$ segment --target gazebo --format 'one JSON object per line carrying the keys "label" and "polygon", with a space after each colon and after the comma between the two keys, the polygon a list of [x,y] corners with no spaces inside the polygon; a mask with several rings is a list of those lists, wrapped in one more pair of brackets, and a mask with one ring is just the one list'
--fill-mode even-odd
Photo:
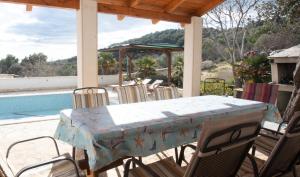
{"label": "gazebo", "polygon": [[172,53],[173,52],[183,51],[183,47],[177,46],[178,45],[164,44],[125,44],[123,45],[115,46],[107,48],[101,49],[100,52],[118,52],[119,54],[119,60],[118,58],[119,66],[119,85],[122,85],[123,79],[122,63],[123,63],[125,57],[127,56],[128,58],[128,63],[127,61],[128,69],[128,75],[129,79],[132,79],[131,72],[132,74],[132,57],[133,56],[128,53],[135,51],[145,51],[143,50],[152,51],[158,51],[164,53],[166,56],[168,71],[168,83],[172,82],[171,81],[171,77]]}
{"label": "gazebo", "polygon": [[44,6],[58,8],[64,8],[76,10],[77,16],[77,59],[78,87],[98,86],[98,67],[97,63],[98,41],[98,19],[97,12],[104,13],[115,14],[120,21],[127,16],[150,19],[154,25],[161,20],[180,23],[185,28],[184,43],[184,71],[183,92],[183,96],[193,96],[200,95],[200,88],[199,90],[200,81],[202,54],[202,21],[201,16],[225,0],[149,0],[145,1],[139,0],[0,0],[0,2],[15,3],[26,4],[26,11],[31,11],[36,6]]}

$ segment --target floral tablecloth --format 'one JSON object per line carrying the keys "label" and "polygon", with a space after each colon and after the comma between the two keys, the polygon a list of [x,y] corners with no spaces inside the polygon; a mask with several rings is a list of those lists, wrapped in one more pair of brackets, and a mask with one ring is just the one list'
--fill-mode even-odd
{"label": "floral tablecloth", "polygon": [[140,103],[117,105],[88,109],[80,109],[74,110],[70,109],[61,111],[60,121],[55,134],[56,138],[72,145],[78,148],[86,149],[89,157],[89,165],[92,170],[96,170],[107,165],[112,162],[126,156],[146,156],[185,144],[197,141],[203,120],[208,119],[217,119],[232,116],[261,111],[265,111],[264,120],[276,122],[280,119],[278,111],[275,107],[259,102],[239,99],[231,97],[219,96],[202,96],[198,97],[193,97],[159,101],[153,101]]}

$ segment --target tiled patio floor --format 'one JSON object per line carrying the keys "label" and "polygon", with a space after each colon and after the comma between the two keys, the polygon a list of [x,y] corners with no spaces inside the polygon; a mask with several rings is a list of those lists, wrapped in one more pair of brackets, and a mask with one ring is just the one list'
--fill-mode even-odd
{"label": "tiled patio floor", "polygon": [[[49,120],[46,121],[26,123],[7,125],[0,126],[0,138],[1,142],[0,147],[0,154],[3,160],[5,156],[6,151],[9,145],[16,141],[30,138],[39,136],[43,136],[47,135],[49,136],[53,136],[57,125],[59,120]],[[47,160],[55,155],[55,150],[51,143],[51,142],[40,140],[38,142],[32,143],[28,143],[18,146],[12,151],[9,159],[13,164],[16,169],[13,171],[16,171],[21,168],[28,164],[39,162],[43,160]],[[174,150],[170,150],[162,153],[156,154],[143,159],[144,163],[150,163],[174,154]],[[118,177],[123,176],[123,166],[118,167],[118,168],[110,170],[104,173],[100,175],[104,177],[106,176],[111,177]],[[71,146],[58,140],[61,153],[71,152]]]}
{"label": "tiled patio floor", "polygon": [[[0,138],[1,142],[0,147],[0,153],[1,157],[0,160],[3,160],[7,149],[10,144],[16,141],[34,137],[47,135],[52,137],[58,124],[58,120],[48,120],[45,121],[26,123],[8,125],[4,125],[0,126]],[[51,143],[43,140],[33,143],[29,143],[21,145],[17,147],[12,151],[9,159],[14,165],[16,171],[26,165],[38,162],[49,159],[55,155],[55,150]],[[172,149],[167,151],[144,158],[143,157],[143,162],[148,163],[154,162],[160,159],[170,156],[174,155],[174,150]],[[110,170],[105,173],[101,174],[100,177],[119,177],[123,176],[123,166]],[[58,140],[60,152],[62,153],[71,152],[71,146]],[[186,154],[191,154],[190,152]]]}

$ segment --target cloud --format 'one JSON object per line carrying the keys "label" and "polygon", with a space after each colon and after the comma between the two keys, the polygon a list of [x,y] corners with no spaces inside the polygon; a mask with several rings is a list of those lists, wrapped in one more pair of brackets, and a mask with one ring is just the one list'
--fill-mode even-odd
{"label": "cloud", "polygon": [[[0,3],[0,19],[1,23],[0,28],[0,58],[4,57],[8,54],[12,54],[22,59],[26,56],[35,52],[42,52],[46,54],[50,60],[66,58],[76,55],[76,12],[73,10],[59,9],[40,7],[34,7],[32,12],[26,12],[26,7],[23,5]],[[98,46],[101,48],[109,46],[111,44],[134,38],[140,37],[146,34],[157,31],[173,28],[179,28],[180,24],[165,22],[160,22],[153,26],[150,20],[127,17],[122,21],[118,21],[115,15],[100,14],[98,17]]]}

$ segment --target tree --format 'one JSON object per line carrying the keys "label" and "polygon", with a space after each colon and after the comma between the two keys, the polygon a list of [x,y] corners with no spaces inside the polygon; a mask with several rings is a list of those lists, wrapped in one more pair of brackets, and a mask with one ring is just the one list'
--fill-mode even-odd
{"label": "tree", "polygon": [[243,58],[245,40],[247,29],[245,26],[251,18],[250,14],[253,10],[255,6],[260,0],[229,0],[220,5],[211,11],[207,15],[208,19],[211,23],[209,23],[213,25],[220,30],[222,34],[225,41],[225,44],[227,48],[227,54],[229,55],[232,64],[236,63],[237,57],[236,55],[238,54],[239,58]]}
{"label": "tree", "polygon": [[10,67],[11,67],[16,64],[18,64],[18,58],[15,57],[15,56],[8,54],[5,59],[0,60],[0,73],[8,74],[12,74],[9,71]]}
{"label": "tree", "polygon": [[48,72],[49,68],[47,64],[47,56],[42,53],[35,53],[31,55],[28,56],[30,57],[25,57],[21,62],[21,66],[25,67],[24,68],[24,75],[27,76],[32,76],[30,77],[39,76],[46,76],[48,75],[47,70]]}
{"label": "tree", "polygon": [[[300,2],[291,0],[272,0],[270,1],[264,2],[257,6],[258,20],[263,24],[260,28],[262,33],[259,35],[255,43],[255,47],[259,49],[264,49],[265,51],[269,51],[274,50],[291,47],[300,43]],[[298,8],[298,13],[294,11]]]}
{"label": "tree", "polygon": [[98,65],[99,66],[98,69],[98,73],[101,74],[110,74],[115,73],[117,64],[117,62],[112,53],[108,52],[100,52],[99,56]]}
{"label": "tree", "polygon": [[175,60],[175,64],[173,66],[174,70],[173,68],[172,79],[172,83],[173,83],[178,87],[182,88],[183,86],[183,73],[184,61],[182,56],[178,56]]}
{"label": "tree", "polygon": [[156,75],[156,71],[155,68],[157,64],[156,65],[156,61],[153,57],[149,56],[148,56],[143,57],[143,58],[136,61],[137,69],[137,76],[143,79],[149,77],[155,76]]}

